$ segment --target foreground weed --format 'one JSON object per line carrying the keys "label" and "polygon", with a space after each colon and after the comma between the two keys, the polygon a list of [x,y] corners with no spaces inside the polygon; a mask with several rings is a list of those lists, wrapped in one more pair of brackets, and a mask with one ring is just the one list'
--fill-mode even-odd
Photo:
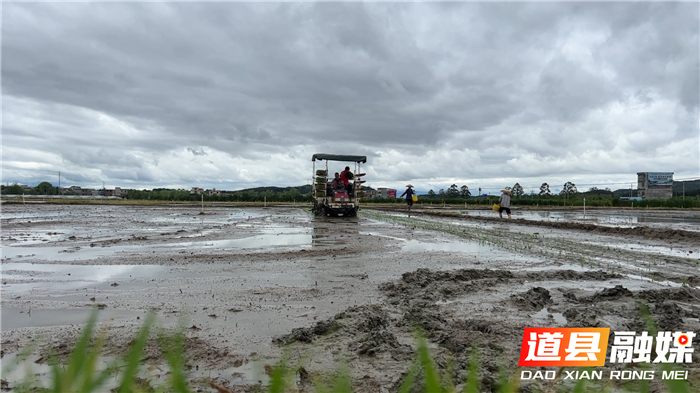
{"label": "foreground weed", "polygon": [[417,358],[412,364],[407,373],[404,377],[404,379],[399,390],[399,393],[410,393],[415,383],[416,377],[420,369],[420,363]]}
{"label": "foreground weed", "polygon": [[149,313],[141,330],[132,344],[131,348],[125,360],[126,362],[122,376],[122,380],[117,393],[127,393],[135,390],[134,382],[140,365],[140,358],[147,341],[149,332],[154,320],[155,316],[153,313]]}
{"label": "foreground weed", "polygon": [[[20,393],[31,392],[53,392],[57,393],[80,392],[88,393],[109,391],[118,392],[159,392],[190,393],[184,366],[186,361],[183,328],[174,334],[161,333],[157,339],[170,369],[169,377],[164,385],[152,389],[149,382],[137,378],[141,365],[141,359],[156,315],[149,313],[141,329],[132,343],[129,351],[122,361],[114,361],[101,370],[97,368],[104,341],[104,335],[100,335],[92,342],[97,315],[96,310],[91,315],[66,364],[61,366],[54,355],[51,362],[52,385],[49,389],[27,383],[15,386],[13,390]],[[417,350],[415,358],[404,377],[398,393],[413,393],[420,385],[424,393],[457,393],[454,383],[455,367],[454,360],[449,361],[442,381],[440,371],[431,357],[427,340],[422,333],[416,333]],[[308,373],[301,368],[290,367],[290,353],[285,350],[279,362],[267,371],[270,377],[268,385],[258,387],[268,393],[286,393],[297,392],[299,388],[292,379],[298,375],[305,375],[300,382],[304,384],[304,378],[308,378]],[[344,366],[331,373],[313,379],[315,393],[353,393],[350,367]],[[480,388],[479,376],[480,360],[479,351],[474,346],[469,358],[464,386],[461,393],[478,393]],[[502,366],[494,393],[515,393],[520,386],[517,372],[510,377]],[[581,379],[572,387],[559,386],[558,391],[564,393],[585,393],[593,391],[601,391],[601,387],[593,386],[587,379]],[[648,331],[655,336],[658,330],[647,305],[639,303],[639,311]],[[667,391],[673,393],[688,393],[687,380],[665,380]],[[615,391],[649,393],[649,381],[641,381],[635,386],[619,386]],[[107,382],[111,376],[122,377],[114,389],[108,389]],[[675,369],[672,364],[662,364],[661,368],[667,372]],[[422,385],[418,379],[419,374],[423,378]],[[609,387],[603,387],[607,392]]]}
{"label": "foreground weed", "polygon": [[270,378],[268,388],[268,393],[283,393],[287,391],[287,386],[291,385],[288,381],[290,372],[290,368],[288,366],[289,360],[289,356],[286,351],[278,362],[276,366],[272,367],[269,374]]}
{"label": "foreground weed", "polygon": [[345,367],[341,367],[332,377],[330,382],[331,388],[329,389],[324,381],[320,378],[315,381],[316,393],[351,393],[353,392],[349,370]]}
{"label": "foreground weed", "polygon": [[[647,330],[651,336],[657,336],[658,332],[658,329],[647,304],[639,302],[638,307],[639,312]],[[688,382],[684,380],[666,379],[664,382],[671,393],[688,393]],[[662,372],[670,372],[678,369],[670,363],[661,363],[661,368]]]}
{"label": "foreground weed", "polygon": [[[20,351],[15,358],[15,361],[8,364],[2,370],[2,375],[6,375],[10,374],[16,370],[21,364],[26,364],[27,361],[35,348],[35,345],[31,344],[20,350]],[[25,371],[23,379],[17,386],[15,390],[19,392],[27,391],[32,384],[31,373]],[[3,390],[5,381],[3,378]]]}
{"label": "foreground weed", "polygon": [[84,329],[73,350],[70,356],[66,367],[62,367],[58,361],[56,355],[52,355],[51,368],[51,372],[53,379],[53,387],[49,390],[56,393],[77,391],[84,392],[89,392],[98,391],[117,368],[116,362],[112,362],[104,369],[98,372],[97,368],[104,340],[104,335],[102,334],[98,337],[95,344],[90,344],[92,337],[98,314],[98,310],[93,310]]}
{"label": "foreground weed", "polygon": [[442,391],[439,375],[430,356],[426,339],[421,335],[418,336],[418,357],[420,365],[424,373],[425,383],[425,388],[427,393],[438,393]]}
{"label": "foreground weed", "polygon": [[[37,379],[13,387],[15,392],[46,392],[61,393],[76,392],[87,393],[111,391],[123,393],[141,392],[144,383],[136,378],[141,365],[142,354],[149,336],[155,317],[153,313],[148,314],[142,327],[132,343],[129,351],[123,360],[112,360],[102,370],[98,369],[104,344],[104,332],[100,333],[93,342],[94,332],[99,310],[94,310],[90,316],[68,359],[66,364],[61,364],[56,354],[52,353],[49,357],[51,384],[49,388],[41,387]],[[190,393],[182,368],[184,361],[184,354],[183,337],[180,333],[161,341],[171,343],[163,348],[171,370],[170,380],[167,388],[169,392],[180,393]],[[112,377],[120,377],[121,379],[114,389],[109,388],[108,383]],[[151,391],[150,385],[146,384],[146,388]],[[165,390],[164,386],[158,390]]]}
{"label": "foreground weed", "polygon": [[185,354],[184,335],[181,327],[175,334],[161,334],[159,337],[159,343],[170,369],[169,383],[175,392],[185,393],[189,391],[186,375],[184,371],[185,361],[184,352]]}
{"label": "foreground weed", "polygon": [[472,351],[468,368],[469,370],[464,391],[466,393],[479,393],[478,384],[478,374],[479,364],[478,353],[475,347]]}

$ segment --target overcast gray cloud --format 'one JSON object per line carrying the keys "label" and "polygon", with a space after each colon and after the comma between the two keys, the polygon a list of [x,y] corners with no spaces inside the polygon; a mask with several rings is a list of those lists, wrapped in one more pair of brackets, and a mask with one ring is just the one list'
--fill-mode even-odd
{"label": "overcast gray cloud", "polygon": [[47,180],[56,183],[59,170],[63,185],[145,188],[166,187],[236,189],[260,185],[301,185],[311,179],[311,154],[320,152],[368,155],[368,185],[401,187],[409,180],[421,190],[445,188],[453,184],[496,189],[519,182],[529,190],[547,181],[555,189],[567,181],[623,188],[620,183],[635,182],[637,171],[673,171],[677,179],[700,176],[700,142],[698,122],[700,91],[699,3],[314,3],[56,3],[4,3],[2,9],[2,181],[34,185]]}

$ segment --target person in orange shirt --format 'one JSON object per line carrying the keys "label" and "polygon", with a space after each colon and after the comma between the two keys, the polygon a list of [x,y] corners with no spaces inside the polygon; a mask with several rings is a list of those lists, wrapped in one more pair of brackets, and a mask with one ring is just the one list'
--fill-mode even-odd
{"label": "person in orange shirt", "polygon": [[349,181],[354,177],[352,172],[350,171],[350,167],[346,166],[344,171],[340,172],[340,176],[347,191],[350,196],[352,193],[352,186]]}

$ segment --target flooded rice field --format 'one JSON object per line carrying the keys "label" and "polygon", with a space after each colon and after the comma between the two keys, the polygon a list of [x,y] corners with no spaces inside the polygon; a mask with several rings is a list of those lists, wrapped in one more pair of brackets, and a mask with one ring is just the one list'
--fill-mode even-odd
{"label": "flooded rice field", "polygon": [[[12,361],[20,350],[32,344],[36,349],[29,361],[37,374],[47,375],[46,354],[53,351],[65,357],[92,309],[100,308],[99,323],[109,336],[106,357],[123,355],[149,310],[156,312],[159,325],[167,328],[186,327],[186,353],[193,388],[211,392],[210,381],[244,391],[267,381],[264,364],[274,364],[285,348],[292,348],[292,359],[310,373],[321,373],[350,362],[357,392],[396,392],[412,360],[415,348],[414,329],[420,327],[429,339],[437,364],[455,360],[455,381],[464,381],[466,360],[473,347],[481,350],[481,385],[487,389],[494,384],[498,367],[516,371],[524,327],[610,327],[614,330],[644,330],[637,304],[647,304],[659,329],[700,331],[700,213],[696,211],[587,211],[585,219],[580,211],[515,211],[514,220],[500,219],[492,211],[455,209],[417,209],[409,216],[402,210],[363,209],[357,218],[317,218],[306,208],[292,206],[263,208],[207,207],[202,215],[199,207],[153,206],[6,204],[2,206],[1,318],[3,367]],[[147,361],[155,381],[167,374],[161,358],[154,356]],[[546,382],[522,382],[525,391],[548,391]],[[690,364],[692,386],[699,386],[700,369]],[[10,386],[23,376],[20,372],[2,375]]]}

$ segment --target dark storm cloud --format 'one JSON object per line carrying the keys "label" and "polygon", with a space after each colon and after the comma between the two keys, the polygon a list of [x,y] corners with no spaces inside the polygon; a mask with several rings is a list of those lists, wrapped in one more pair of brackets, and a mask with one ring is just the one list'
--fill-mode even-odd
{"label": "dark storm cloud", "polygon": [[[135,185],[143,182],[189,186],[193,180],[204,185],[224,179],[231,186],[261,182],[298,184],[306,181],[310,153],[345,150],[368,155],[376,180],[389,183],[419,178],[434,183],[508,176],[534,178],[603,172],[632,178],[644,155],[655,154],[660,169],[690,174],[698,172],[698,150],[678,150],[676,143],[698,144],[699,50],[698,3],[182,3],[6,3],[2,12],[3,172],[24,182],[37,181],[54,167],[78,174],[76,179],[105,177]],[[295,168],[291,177],[274,170],[280,164]],[[31,168],[45,168],[33,176]]]}

